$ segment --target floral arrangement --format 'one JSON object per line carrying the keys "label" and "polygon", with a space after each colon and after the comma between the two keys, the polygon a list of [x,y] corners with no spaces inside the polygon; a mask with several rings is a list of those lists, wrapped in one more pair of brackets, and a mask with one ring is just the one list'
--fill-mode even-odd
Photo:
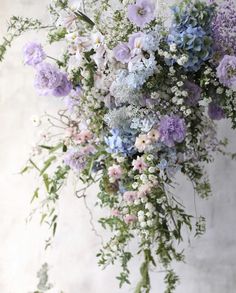
{"label": "floral arrangement", "polygon": [[[103,268],[120,260],[121,272],[117,278],[121,286],[129,282],[129,261],[136,255],[143,255],[143,262],[140,269],[141,279],[135,288],[135,293],[150,292],[151,288],[149,272],[151,268],[162,266],[165,273],[166,293],[174,292],[179,279],[171,267],[172,261],[184,261],[184,255],[179,244],[183,241],[185,228],[193,231],[195,237],[205,232],[205,218],[188,215],[180,198],[173,194],[176,182],[175,175],[179,171],[191,181],[195,192],[204,199],[211,194],[211,187],[205,168],[206,163],[213,161],[213,155],[217,153],[233,155],[225,152],[226,140],[218,141],[215,121],[225,118],[231,119],[232,127],[236,127],[236,8],[232,0],[227,0],[221,3],[185,0],[171,8],[171,21],[165,19],[159,6],[151,0],[120,0],[82,1],[80,7],[75,7],[66,0],[56,0],[48,7],[53,21],[47,26],[37,20],[14,17],[10,21],[8,34],[0,48],[0,61],[15,37],[28,30],[47,29],[49,43],[59,42],[65,48],[62,57],[48,56],[40,43],[31,42],[26,44],[23,50],[25,64],[31,66],[35,73],[35,87],[40,95],[52,96],[65,102],[65,109],[59,111],[57,118],[48,114],[41,119],[34,118],[35,124],[40,125],[44,119],[51,131],[43,134],[34,149],[22,173],[32,169],[36,170],[42,183],[36,189],[32,200],[39,199],[43,222],[48,223],[54,236],[57,225],[57,214],[56,203],[69,176],[75,176],[77,189],[76,196],[86,201],[87,188],[96,183],[100,185],[96,204],[103,208],[105,216],[98,221],[105,228],[111,231],[111,239],[102,240],[101,250],[97,253],[99,263]],[[130,251],[128,244],[133,241],[137,244],[137,251]],[[48,247],[51,242],[51,237],[47,242]]]}

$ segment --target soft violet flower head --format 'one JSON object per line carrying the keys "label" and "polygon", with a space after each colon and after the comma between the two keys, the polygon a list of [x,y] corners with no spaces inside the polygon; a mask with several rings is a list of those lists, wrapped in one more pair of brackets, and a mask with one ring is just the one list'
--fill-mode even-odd
{"label": "soft violet flower head", "polygon": [[37,71],[35,79],[35,88],[39,90],[40,94],[44,95],[48,95],[51,94],[57,97],[60,97],[68,95],[72,89],[72,85],[68,80],[66,74],[63,73],[59,71],[59,69],[55,66],[51,64],[47,63],[42,63],[37,66]]}
{"label": "soft violet flower head", "polygon": [[188,92],[188,96],[186,102],[188,105],[195,106],[197,104],[201,97],[201,93],[202,91],[200,87],[196,84],[187,80],[184,84],[184,89]]}
{"label": "soft violet flower head", "polygon": [[175,142],[179,143],[183,141],[185,139],[186,131],[186,127],[184,119],[182,119],[175,115],[170,116],[166,115],[161,118],[160,123],[159,129],[160,133],[160,138],[163,143],[167,146],[172,148],[175,144]]}
{"label": "soft violet flower head", "polygon": [[126,43],[120,43],[113,49],[113,53],[116,60],[119,61],[124,64],[129,62],[131,58],[131,51],[129,45]]}
{"label": "soft violet flower head", "polygon": [[84,155],[78,150],[74,149],[71,149],[67,151],[65,155],[64,160],[65,165],[69,166],[69,167],[75,171],[79,171],[83,169],[85,167],[86,163],[86,159]]}
{"label": "soft violet flower head", "polygon": [[60,85],[62,79],[62,75],[58,68],[55,66],[48,63],[42,63],[37,66],[37,71],[35,79],[35,87],[40,90],[46,90],[44,91],[52,90],[56,88]]}
{"label": "soft violet flower head", "polygon": [[138,32],[136,33],[132,33],[134,34],[130,35],[129,40],[129,46],[132,50],[135,49],[142,49],[143,45],[143,43],[145,40],[145,34],[142,32]]}
{"label": "soft violet flower head", "polygon": [[35,66],[40,63],[46,58],[46,54],[43,49],[41,43],[31,42],[25,45],[23,49],[24,61],[24,63],[31,66]]}
{"label": "soft violet flower head", "polygon": [[208,116],[213,120],[220,120],[226,117],[225,116],[223,109],[220,106],[213,102],[211,102],[208,106]]}
{"label": "soft violet flower head", "polygon": [[61,81],[59,85],[54,89],[53,88],[52,94],[57,97],[62,97],[66,96],[70,93],[72,89],[72,85],[70,81],[68,79],[66,74],[62,73],[61,74]]}
{"label": "soft violet flower head", "polygon": [[137,0],[136,3],[128,6],[128,19],[137,26],[142,28],[147,24],[154,19],[154,14],[155,6],[151,1],[147,0]]}
{"label": "soft violet flower head", "polygon": [[218,77],[220,82],[225,86],[230,87],[236,87],[236,56],[225,55],[217,68],[217,77]]}

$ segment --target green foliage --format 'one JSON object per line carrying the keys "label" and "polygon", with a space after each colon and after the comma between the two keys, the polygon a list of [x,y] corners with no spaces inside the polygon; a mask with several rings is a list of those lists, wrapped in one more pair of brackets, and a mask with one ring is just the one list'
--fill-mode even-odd
{"label": "green foliage", "polygon": [[11,47],[13,41],[18,37],[24,33],[31,30],[38,30],[48,28],[48,26],[43,26],[41,22],[39,20],[30,18],[26,18],[15,16],[14,16],[10,18],[8,25],[7,32],[7,36],[3,37],[3,41],[0,45],[0,62],[3,61],[7,48]]}
{"label": "green foliage", "polygon": [[166,275],[164,281],[165,279],[165,285],[166,283],[167,287],[164,293],[173,293],[175,291],[177,283],[179,282],[179,278],[178,277],[174,272],[173,270],[169,270]]}

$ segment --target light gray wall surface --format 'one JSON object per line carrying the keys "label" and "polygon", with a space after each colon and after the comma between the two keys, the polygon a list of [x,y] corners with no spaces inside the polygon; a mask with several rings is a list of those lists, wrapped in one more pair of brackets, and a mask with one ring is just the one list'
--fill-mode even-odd
{"label": "light gray wall surface", "polygon": [[[59,107],[61,102],[51,97],[38,97],[33,88],[33,70],[23,66],[21,55],[21,49],[24,43],[29,40],[42,40],[43,34],[30,33],[16,41],[9,51],[3,64],[0,64],[0,190],[0,293],[27,293],[34,290],[36,286],[36,273],[43,262],[47,261],[50,265],[50,278],[55,287],[49,292],[58,293],[60,289],[67,293],[123,293],[132,292],[132,287],[119,290],[115,278],[118,267],[109,268],[102,272],[97,266],[95,255],[99,248],[99,240],[93,233],[89,224],[89,215],[82,202],[73,197],[73,184],[68,185],[59,203],[59,227],[52,248],[44,252],[44,241],[48,235],[46,227],[39,227],[37,216],[29,225],[24,222],[31,210],[30,201],[34,186],[37,184],[37,179],[32,175],[21,177],[17,173],[26,160],[32,144],[38,137],[38,130],[33,127],[30,121],[30,117],[35,114],[41,114],[46,110],[53,113]],[[191,241],[191,245],[186,242],[186,264],[176,264],[177,273],[181,275],[181,283],[175,293],[236,293],[236,163],[225,157],[217,156],[214,164],[209,165],[208,169],[214,192],[214,196],[207,200],[197,200],[197,212],[207,218],[207,233],[202,237]],[[49,2],[45,0],[0,0],[0,36],[5,30],[5,22],[12,14],[39,17],[47,21],[46,6]],[[191,185],[179,175],[179,186],[177,192],[190,212],[194,212],[194,199]],[[228,137],[230,141],[229,150],[236,151],[236,131],[231,131],[229,121],[219,122],[219,137]],[[153,288],[151,292],[163,293],[164,289],[160,274],[152,273]],[[94,210],[93,204],[95,200],[97,188],[95,186],[89,193],[88,200],[90,207]],[[132,281],[137,281],[139,274],[137,268],[137,261],[131,263]],[[101,211],[95,211],[95,217],[101,215]],[[53,55],[55,49],[50,49]]]}

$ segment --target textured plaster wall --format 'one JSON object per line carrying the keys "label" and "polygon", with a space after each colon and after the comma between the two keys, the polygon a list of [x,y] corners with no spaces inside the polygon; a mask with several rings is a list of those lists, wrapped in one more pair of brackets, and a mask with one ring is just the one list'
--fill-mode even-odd
{"label": "textured plaster wall", "polygon": [[[4,63],[0,65],[0,293],[27,293],[34,290],[36,286],[36,272],[43,262],[47,261],[50,265],[50,279],[56,285],[50,292],[57,293],[62,289],[66,293],[125,293],[133,291],[126,288],[119,291],[114,277],[118,271],[118,267],[110,268],[103,272],[97,267],[95,255],[99,248],[99,240],[93,233],[89,225],[89,217],[84,205],[73,196],[73,188],[69,185],[59,203],[59,229],[52,248],[44,252],[44,241],[47,236],[47,228],[39,227],[37,218],[27,225],[25,220],[31,209],[29,203],[34,186],[37,182],[33,175],[21,177],[17,173],[26,160],[31,148],[31,144],[37,137],[37,132],[30,122],[30,117],[35,114],[42,114],[45,109],[54,113],[59,106],[60,102],[53,98],[38,97],[33,88],[33,71],[23,66],[21,56],[22,45],[28,40],[38,40],[39,34],[30,33],[16,41],[7,55]],[[178,264],[176,268],[182,279],[182,283],[177,289],[176,293],[236,293],[236,288],[236,163],[220,156],[208,168],[215,195],[207,201],[197,200],[197,212],[207,218],[207,233],[202,238],[192,241],[191,245],[186,243],[187,251],[186,264]],[[4,32],[5,22],[13,14],[40,17],[46,21],[48,16],[45,11],[46,0],[0,0],[0,35]],[[191,185],[180,176],[179,180],[178,194],[190,211],[194,211],[194,199]],[[219,124],[219,136],[230,138],[229,150],[236,151],[236,132],[230,131],[230,124],[226,121]],[[153,288],[151,292],[163,293],[163,285],[161,279],[161,274],[152,274]],[[133,282],[138,279],[137,262],[132,262],[131,269]],[[88,203],[92,209],[96,193],[96,188],[89,192]],[[52,54],[57,51],[51,50]]]}

